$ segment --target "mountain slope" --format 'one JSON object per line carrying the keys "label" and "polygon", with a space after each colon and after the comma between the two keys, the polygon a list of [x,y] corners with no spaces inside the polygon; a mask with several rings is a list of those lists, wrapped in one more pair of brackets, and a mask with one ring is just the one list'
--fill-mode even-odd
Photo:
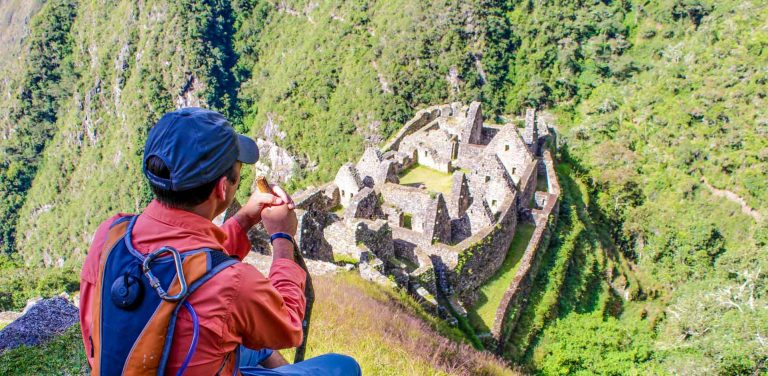
{"label": "mountain slope", "polygon": [[[768,5],[763,1],[741,2],[728,0],[596,1],[372,1],[332,2],[239,0],[234,2],[166,0],[152,2],[52,0],[29,8],[28,36],[8,39],[20,46],[2,51],[6,72],[0,106],[0,245],[7,255],[0,259],[0,306],[19,307],[31,295],[76,290],[79,266],[95,226],[116,211],[138,212],[151,196],[139,172],[141,149],[146,132],[162,113],[178,106],[201,105],[224,111],[241,133],[270,138],[295,156],[300,165],[288,186],[293,189],[329,180],[341,163],[356,159],[365,146],[387,139],[419,107],[453,101],[483,100],[485,114],[519,113],[527,106],[545,107],[557,115],[558,173],[565,191],[557,229],[514,337],[515,351],[504,356],[542,373],[594,372],[611,373],[618,369],[680,373],[750,374],[767,371],[768,347],[764,343],[768,269],[768,115],[765,111],[768,88]],[[239,197],[247,194],[252,172],[247,170]],[[609,340],[632,334],[631,342]],[[608,353],[602,363],[589,355]]]}

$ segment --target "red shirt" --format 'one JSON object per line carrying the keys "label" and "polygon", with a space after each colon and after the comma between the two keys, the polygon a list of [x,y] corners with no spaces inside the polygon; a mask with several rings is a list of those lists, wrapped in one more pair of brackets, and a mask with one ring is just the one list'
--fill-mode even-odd
{"label": "red shirt", "polygon": [[[241,344],[254,349],[268,348],[279,349],[298,346],[302,338],[302,323],[305,306],[304,286],[306,274],[293,260],[279,259],[272,263],[268,279],[252,265],[238,263],[223,270],[202,286],[187,299],[195,309],[200,321],[200,334],[197,349],[185,373],[197,375],[213,375],[220,369],[226,356]],[[230,219],[219,228],[208,219],[187,211],[169,208],[153,200],[137,219],[132,234],[132,246],[145,255],[163,246],[171,246],[182,252],[206,247],[225,251],[230,255],[243,259],[252,248],[245,231],[236,220]],[[84,344],[88,360],[92,364],[90,340],[92,319],[91,305],[98,277],[99,260],[109,227],[117,219],[128,214],[118,214],[104,222],[97,229],[81,273],[80,302],[80,318]],[[190,315],[186,310],[180,310],[166,373],[175,374],[183,361],[190,344],[193,330]],[[230,361],[222,374],[231,374]]]}

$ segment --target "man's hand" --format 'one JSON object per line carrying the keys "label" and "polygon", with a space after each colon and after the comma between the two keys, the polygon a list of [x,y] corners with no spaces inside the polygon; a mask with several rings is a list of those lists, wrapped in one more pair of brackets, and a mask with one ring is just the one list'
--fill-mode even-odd
{"label": "man's hand", "polygon": [[[282,232],[294,237],[296,233],[298,221],[294,210],[288,205],[267,206],[262,212],[262,221],[267,232],[271,235],[277,232]],[[273,259],[286,258],[293,260],[293,244],[287,239],[278,238],[274,240],[272,244],[273,248]]]}
{"label": "man's hand", "polygon": [[275,194],[255,192],[251,195],[247,203],[236,213],[234,217],[246,231],[262,220],[262,212],[266,207],[284,205],[287,203],[287,207],[291,209],[295,208],[295,204],[289,195],[283,189],[273,184],[271,187]]}

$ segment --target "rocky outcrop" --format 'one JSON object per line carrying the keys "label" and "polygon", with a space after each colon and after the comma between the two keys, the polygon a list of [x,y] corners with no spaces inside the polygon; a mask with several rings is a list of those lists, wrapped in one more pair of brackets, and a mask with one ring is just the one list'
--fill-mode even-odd
{"label": "rocky outcrop", "polygon": [[31,346],[39,344],[61,333],[79,321],[79,309],[62,296],[49,299],[45,299],[32,306],[19,318],[0,331],[0,352],[23,345]]}
{"label": "rocky outcrop", "polygon": [[280,147],[275,143],[270,140],[256,139],[259,150],[260,157],[255,166],[257,175],[266,176],[270,182],[281,184],[287,182],[292,177],[297,166],[297,161],[287,150]]}

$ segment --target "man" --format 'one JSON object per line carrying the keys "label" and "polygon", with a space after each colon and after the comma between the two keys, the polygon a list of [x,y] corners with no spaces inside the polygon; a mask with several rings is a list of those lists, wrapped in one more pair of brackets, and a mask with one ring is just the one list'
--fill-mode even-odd
{"label": "man", "polygon": [[[235,262],[214,275],[184,300],[195,309],[188,312],[179,309],[164,372],[176,375],[180,369],[190,375],[230,375],[238,369],[244,375],[360,375],[360,367],[351,357],[329,353],[291,366],[276,352],[271,350],[298,346],[302,339],[302,323],[305,307],[304,287],[306,274],[293,260],[293,243],[297,222],[292,200],[279,186],[273,186],[274,195],[255,192],[240,210],[219,228],[211,222],[232,203],[239,184],[242,163],[255,163],[258,158],[258,149],[251,138],[236,134],[224,117],[216,112],[197,108],[187,108],[165,114],[149,133],[145,146],[143,171],[149,182],[155,198],[140,215],[131,218],[124,243],[133,252],[146,256],[164,247],[171,247],[184,256],[201,249],[219,250],[241,261],[251,249],[246,230],[261,221],[269,234],[281,235],[272,238],[273,262],[267,279],[251,265]],[[128,214],[118,214],[101,224],[96,231],[81,274],[81,327],[86,353],[91,366],[104,349],[94,327],[95,323],[109,323],[110,317],[100,312],[102,285],[99,272],[103,273],[108,236],[112,236],[114,225],[125,221]],[[143,294],[154,294],[155,290],[150,289]]]}

